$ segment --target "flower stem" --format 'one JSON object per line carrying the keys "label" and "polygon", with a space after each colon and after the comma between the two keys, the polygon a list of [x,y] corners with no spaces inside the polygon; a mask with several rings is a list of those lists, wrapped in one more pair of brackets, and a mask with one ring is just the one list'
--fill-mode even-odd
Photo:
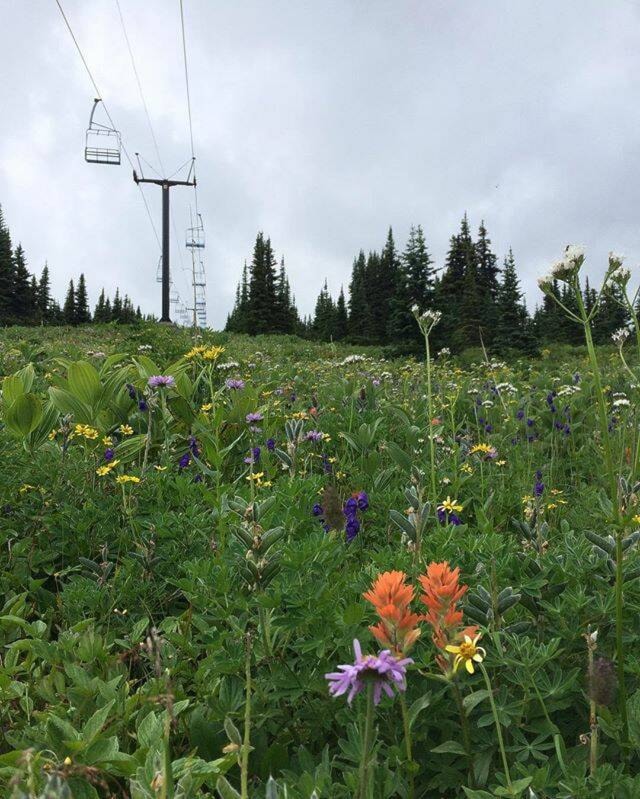
{"label": "flower stem", "polygon": [[405,698],[402,694],[400,700],[403,722],[407,761],[409,778],[408,799],[414,799],[415,793],[412,748],[411,731],[408,711]]}
{"label": "flower stem", "polygon": [[489,676],[484,665],[480,662],[479,666],[484,678],[487,690],[496,729],[499,747],[508,787],[512,793],[512,785],[504,743],[501,727],[493,694],[493,690]]}
{"label": "flower stem", "polygon": [[471,743],[468,720],[464,706],[461,692],[456,682],[452,681],[451,686],[457,703],[461,724],[463,740],[463,744],[467,757],[469,774],[470,786],[474,788],[475,780],[473,771],[472,752]]}
{"label": "flower stem", "polygon": [[244,733],[241,762],[241,799],[248,799],[248,776],[250,744],[251,715],[251,637],[248,632],[245,637],[246,650],[245,665],[245,703],[244,726]]}
{"label": "flower stem", "polygon": [[357,799],[366,799],[367,795],[368,771],[373,735],[373,720],[374,712],[373,689],[373,684],[368,685],[367,700],[367,704],[364,733],[363,748],[359,770],[358,788]]}
{"label": "flower stem", "polygon": [[428,419],[429,444],[430,456],[430,468],[431,488],[433,507],[435,508],[437,501],[436,474],[435,459],[435,451],[433,425],[433,404],[432,389],[430,349],[429,334],[425,332],[426,361],[427,383]]}

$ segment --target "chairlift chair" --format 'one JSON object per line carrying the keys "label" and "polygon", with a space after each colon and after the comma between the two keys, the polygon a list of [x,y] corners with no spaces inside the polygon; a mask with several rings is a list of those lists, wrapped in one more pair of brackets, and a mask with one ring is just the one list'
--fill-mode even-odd
{"label": "chairlift chair", "polygon": [[95,98],[89,121],[89,126],[86,132],[85,145],[85,160],[90,163],[113,165],[121,165],[121,134],[112,127],[94,121],[94,116],[97,106],[101,102],[101,98]]}
{"label": "chairlift chair", "polygon": [[190,249],[203,249],[205,246],[205,242],[204,229],[201,214],[197,213],[197,223],[188,228],[186,234],[186,247]]}

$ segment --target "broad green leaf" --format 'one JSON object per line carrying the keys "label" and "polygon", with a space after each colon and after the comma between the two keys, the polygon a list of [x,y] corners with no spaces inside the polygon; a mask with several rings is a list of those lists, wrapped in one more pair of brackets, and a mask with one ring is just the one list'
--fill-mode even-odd
{"label": "broad green leaf", "polygon": [[37,426],[42,416],[42,404],[39,398],[32,394],[24,394],[20,396],[10,405],[5,414],[5,421],[7,426],[16,436],[24,438],[28,436]]}
{"label": "broad green leaf", "polygon": [[97,370],[89,363],[85,361],[79,361],[71,364],[68,369],[67,377],[70,390],[75,396],[88,406],[93,407],[97,402],[102,391],[102,387]]}

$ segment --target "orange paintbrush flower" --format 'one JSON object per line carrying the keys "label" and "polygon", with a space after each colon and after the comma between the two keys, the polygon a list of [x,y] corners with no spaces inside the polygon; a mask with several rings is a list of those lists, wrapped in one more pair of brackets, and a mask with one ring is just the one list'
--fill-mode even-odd
{"label": "orange paintbrush flower", "polygon": [[468,587],[459,583],[459,577],[460,571],[458,567],[451,569],[448,562],[437,563],[433,562],[427,566],[426,574],[419,578],[424,593],[420,596],[420,600],[428,609],[428,613],[422,617],[433,627],[433,641],[437,647],[444,650],[454,637],[463,621],[463,612],[457,608],[457,604],[466,592]]}
{"label": "orange paintbrush flower", "polygon": [[369,628],[380,643],[396,652],[407,652],[420,635],[420,630],[417,626],[421,616],[412,612],[409,605],[414,598],[414,588],[406,583],[406,574],[400,571],[392,571],[380,574],[374,582],[370,590],[364,593],[363,597],[373,605],[380,619],[377,624]]}

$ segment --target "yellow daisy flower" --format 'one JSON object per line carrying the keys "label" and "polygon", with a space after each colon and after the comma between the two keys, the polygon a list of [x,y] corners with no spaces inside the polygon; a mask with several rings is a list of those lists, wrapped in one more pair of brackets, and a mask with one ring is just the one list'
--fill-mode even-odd
{"label": "yellow daisy flower", "polygon": [[487,654],[483,647],[478,647],[477,643],[481,636],[479,632],[472,640],[468,635],[464,635],[464,641],[459,645],[450,645],[446,646],[446,651],[455,654],[454,665],[454,671],[455,673],[462,663],[469,674],[473,674],[475,670],[474,663],[482,663]]}

